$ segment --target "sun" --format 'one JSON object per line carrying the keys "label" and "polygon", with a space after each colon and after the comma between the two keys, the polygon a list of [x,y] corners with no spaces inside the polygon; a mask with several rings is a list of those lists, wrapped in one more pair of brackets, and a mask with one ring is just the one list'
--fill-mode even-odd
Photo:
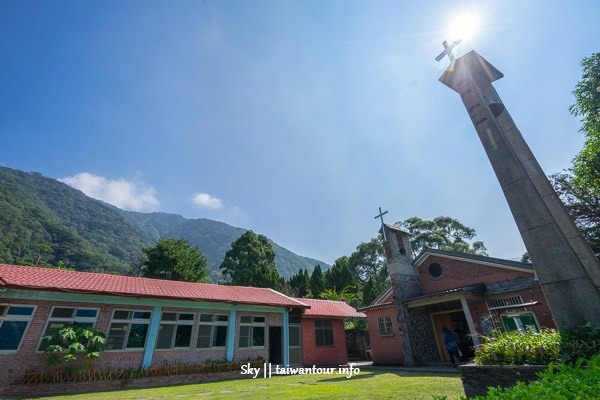
{"label": "sun", "polygon": [[482,17],[478,11],[474,10],[466,10],[457,14],[452,18],[450,20],[447,31],[447,39],[452,42],[456,40],[471,41],[480,30]]}

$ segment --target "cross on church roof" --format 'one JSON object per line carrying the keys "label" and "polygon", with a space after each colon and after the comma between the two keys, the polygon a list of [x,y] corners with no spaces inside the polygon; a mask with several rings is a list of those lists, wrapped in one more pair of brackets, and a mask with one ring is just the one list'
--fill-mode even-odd
{"label": "cross on church roof", "polygon": [[380,208],[379,206],[379,214],[373,218],[376,218],[374,219],[380,218],[381,220],[382,229],[382,233],[384,241],[386,241],[385,226],[384,227],[383,215],[387,214],[388,212],[389,211],[382,212],[381,206]]}
{"label": "cross on church roof", "polygon": [[435,60],[439,62],[444,56],[448,55],[449,58],[452,64],[455,60],[455,57],[452,52],[452,51],[461,41],[461,39],[457,39],[452,45],[448,45],[448,41],[444,41],[443,43],[445,50],[436,57]]}

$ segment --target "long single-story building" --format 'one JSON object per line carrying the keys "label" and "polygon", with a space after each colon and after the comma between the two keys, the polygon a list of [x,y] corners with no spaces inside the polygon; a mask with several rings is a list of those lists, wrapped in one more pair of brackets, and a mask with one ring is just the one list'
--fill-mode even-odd
{"label": "long single-story building", "polygon": [[292,298],[272,289],[183,282],[23,266],[0,264],[0,364],[0,389],[16,382],[25,372],[47,369],[44,351],[47,344],[42,338],[72,323],[93,327],[107,336],[107,348],[94,363],[95,368],[129,369],[174,365],[193,365],[220,360],[228,361],[262,359],[273,364],[288,365],[341,365],[347,362],[343,319],[366,316],[343,302]]}

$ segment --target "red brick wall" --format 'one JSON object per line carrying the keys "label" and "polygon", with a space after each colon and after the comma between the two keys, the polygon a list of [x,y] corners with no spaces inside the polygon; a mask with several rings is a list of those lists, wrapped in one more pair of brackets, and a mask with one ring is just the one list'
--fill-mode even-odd
{"label": "red brick wall", "polygon": [[[503,293],[497,296],[498,298],[515,296],[520,295],[525,303],[538,301],[538,303],[531,307],[527,307],[527,310],[532,310],[536,317],[540,327],[557,328],[553,318],[545,297],[541,288],[537,287],[529,290],[525,290]],[[489,316],[489,311],[485,300],[474,302],[468,303],[476,329],[480,333],[482,333],[482,328],[480,325],[480,318]]]}
{"label": "red brick wall", "polygon": [[[116,307],[102,304],[90,303],[78,303],[52,302],[25,300],[14,300],[2,299],[2,303],[9,303],[37,305],[37,309],[28,327],[21,345],[17,353],[0,354],[0,364],[7,367],[0,369],[0,387],[21,376],[24,372],[48,369],[45,353],[36,351],[44,332],[50,311],[53,306],[98,308],[99,312],[96,327],[98,331],[106,333],[112,316],[112,310],[116,308],[131,309],[131,307]],[[102,353],[99,359],[93,361],[93,365],[97,367],[126,368],[140,368],[143,358],[143,349],[133,351],[106,351]],[[140,310],[151,310],[151,307],[134,307]]]}
{"label": "red brick wall", "polygon": [[[45,329],[49,314],[53,306],[72,307],[83,307],[100,309],[95,327],[99,332],[107,333],[112,315],[113,309],[142,310],[153,310],[153,307],[143,306],[110,305],[93,303],[80,303],[49,301],[17,300],[1,299],[1,303],[9,303],[33,305],[37,306],[34,316],[29,324],[22,343],[17,353],[0,354],[0,383],[0,388],[5,387],[10,383],[21,377],[24,372],[44,370],[48,369],[46,358],[43,352],[36,351]],[[282,326],[282,315],[277,313],[253,313],[237,312],[234,360],[255,359],[262,356],[266,361],[268,355],[268,326]],[[224,360],[226,356],[226,349],[195,349],[198,316],[196,314],[192,332],[191,348],[184,350],[154,350],[151,367],[181,364],[200,364],[209,360]],[[239,323],[241,315],[257,315],[266,317],[265,336],[265,346],[261,348],[243,349],[238,348]],[[102,352],[99,359],[93,361],[92,366],[98,368],[125,369],[141,367],[144,355],[144,349],[139,350],[115,351],[109,350]],[[165,307],[162,311],[177,311],[199,313],[203,310],[180,308],[173,308]],[[204,310],[206,312],[228,314],[229,311]]]}
{"label": "red brick wall", "polygon": [[[436,256],[429,256],[425,262],[419,266],[419,272],[423,287],[423,294],[432,293],[479,283],[491,284],[517,278],[532,277],[534,272],[519,271],[496,267],[481,265],[476,263]],[[436,278],[432,277],[428,272],[429,265],[435,262],[441,265],[443,270],[442,275]]]}
{"label": "red brick wall", "polygon": [[[369,340],[371,345],[371,356],[375,364],[397,364],[403,362],[402,349],[397,322],[395,307],[391,305],[389,306],[365,311],[367,316]],[[394,336],[380,336],[379,332],[378,317],[390,316],[392,320]]]}
{"label": "red brick wall", "polygon": [[334,365],[345,365],[348,361],[346,347],[346,340],[343,319],[332,319],[333,339],[334,345],[330,347],[320,347],[316,346],[315,331],[315,319],[302,317],[302,341],[303,363],[306,366],[319,365],[323,366]]}

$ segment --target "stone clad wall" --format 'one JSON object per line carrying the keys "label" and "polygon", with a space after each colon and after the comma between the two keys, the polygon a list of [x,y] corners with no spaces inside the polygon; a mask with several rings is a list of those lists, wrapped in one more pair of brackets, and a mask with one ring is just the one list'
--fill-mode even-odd
{"label": "stone clad wall", "polygon": [[480,395],[485,397],[489,387],[499,387],[508,388],[513,386],[519,381],[529,382],[537,380],[537,373],[542,372],[548,368],[544,365],[523,365],[511,366],[513,365],[499,366],[459,365],[464,390],[467,398],[472,398]]}
{"label": "stone clad wall", "polygon": [[414,308],[408,309],[408,313],[410,320],[410,326],[413,327],[413,352],[418,363],[422,363],[437,362],[441,361],[437,345],[430,314],[423,308]]}

